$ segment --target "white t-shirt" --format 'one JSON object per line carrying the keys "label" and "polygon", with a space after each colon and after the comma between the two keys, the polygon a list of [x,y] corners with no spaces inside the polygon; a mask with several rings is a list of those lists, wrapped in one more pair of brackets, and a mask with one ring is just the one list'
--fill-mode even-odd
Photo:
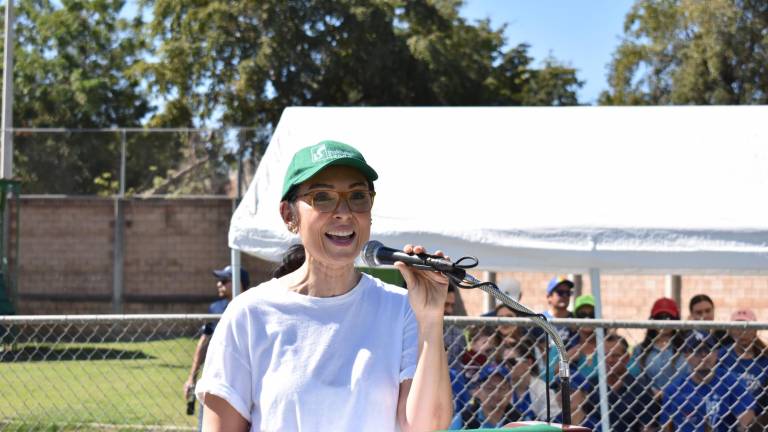
{"label": "white t-shirt", "polygon": [[251,431],[398,431],[396,413],[400,382],[413,378],[417,361],[418,327],[405,290],[364,274],[356,287],[341,296],[324,298],[308,296],[289,291],[274,279],[244,292],[230,303],[217,326],[209,345],[202,377],[195,387],[197,397],[202,400],[205,392],[224,398],[245,418],[251,422]]}

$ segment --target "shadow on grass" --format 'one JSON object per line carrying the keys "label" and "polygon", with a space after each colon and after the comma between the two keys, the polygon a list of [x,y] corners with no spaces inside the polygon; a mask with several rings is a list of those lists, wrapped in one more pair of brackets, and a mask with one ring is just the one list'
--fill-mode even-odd
{"label": "shadow on grass", "polygon": [[21,362],[65,361],[122,360],[154,359],[155,358],[139,350],[130,350],[86,347],[54,348],[43,346],[32,347],[26,346],[15,350],[0,352],[0,363]]}

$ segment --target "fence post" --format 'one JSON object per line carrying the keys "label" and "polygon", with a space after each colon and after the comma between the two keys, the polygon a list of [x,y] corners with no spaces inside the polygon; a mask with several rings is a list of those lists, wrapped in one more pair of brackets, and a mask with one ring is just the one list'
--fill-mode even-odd
{"label": "fence post", "polygon": [[[486,313],[495,310],[496,305],[496,301],[494,297],[490,294],[484,291],[483,294],[483,313]],[[487,271],[486,274],[486,281],[496,284],[497,280],[497,276],[496,272]]]}
{"label": "fence post", "polygon": [[665,295],[666,297],[674,299],[681,309],[682,311],[681,295],[682,283],[680,275],[665,275]]}
{"label": "fence post", "polygon": [[[605,349],[604,344],[605,332],[602,327],[597,327],[595,330],[598,365],[598,370],[601,422],[601,428],[602,432],[611,432],[608,399],[608,395],[607,376],[605,364]],[[599,269],[593,268],[590,271],[591,290],[595,300],[595,315],[597,319],[603,319],[600,283],[600,274]]]}
{"label": "fence post", "polygon": [[114,199],[114,218],[115,222],[114,229],[113,270],[112,297],[112,312],[118,314],[123,313],[124,307],[123,303],[124,291],[124,232],[125,228],[124,215],[125,175],[126,153],[126,131],[122,128],[121,133],[120,168],[119,181],[119,190]]}

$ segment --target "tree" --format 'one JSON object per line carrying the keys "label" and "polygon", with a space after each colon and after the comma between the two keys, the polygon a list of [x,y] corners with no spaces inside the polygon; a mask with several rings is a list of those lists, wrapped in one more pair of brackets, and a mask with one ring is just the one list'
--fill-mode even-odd
{"label": "tree", "polygon": [[690,0],[638,0],[626,17],[624,26],[625,38],[614,53],[609,72],[609,90],[601,94],[601,104],[765,104],[768,99],[768,2],[761,0],[709,0],[705,2]]}
{"label": "tree", "polygon": [[[139,126],[143,118],[151,112],[150,104],[137,78],[127,76],[124,72],[141,54],[140,42],[131,35],[129,23],[118,17],[124,2],[119,0],[66,0],[59,2],[44,0],[18,1],[16,9],[14,80],[14,127],[107,128],[117,126]],[[26,193],[97,193],[105,186],[104,178],[117,176],[119,140],[118,134],[90,132],[55,134],[24,133],[15,135],[14,157],[16,173]]]}
{"label": "tree", "polygon": [[286,106],[476,105],[576,104],[576,91],[581,85],[573,70],[550,60],[542,70],[532,69],[525,44],[506,49],[502,28],[492,29],[487,20],[471,24],[459,16],[460,0],[282,0],[246,1],[144,0],[142,6],[152,10],[152,20],[147,27],[146,39],[157,49],[155,58],[139,63],[134,70],[142,76],[148,77],[157,93],[188,101],[200,124],[210,122],[218,112],[223,124],[273,126]]}

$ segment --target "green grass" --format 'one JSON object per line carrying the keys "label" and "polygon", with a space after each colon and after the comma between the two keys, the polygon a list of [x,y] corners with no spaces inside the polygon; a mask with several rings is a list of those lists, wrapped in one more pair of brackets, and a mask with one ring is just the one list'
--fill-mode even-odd
{"label": "green grass", "polygon": [[0,429],[53,431],[78,430],[101,430],[109,428],[99,425],[117,425],[116,430],[135,430],[134,425],[196,427],[198,417],[186,415],[182,387],[188,373],[196,341],[190,337],[170,340],[130,343],[32,345],[15,347],[14,352],[23,353],[29,361],[0,362]]}

